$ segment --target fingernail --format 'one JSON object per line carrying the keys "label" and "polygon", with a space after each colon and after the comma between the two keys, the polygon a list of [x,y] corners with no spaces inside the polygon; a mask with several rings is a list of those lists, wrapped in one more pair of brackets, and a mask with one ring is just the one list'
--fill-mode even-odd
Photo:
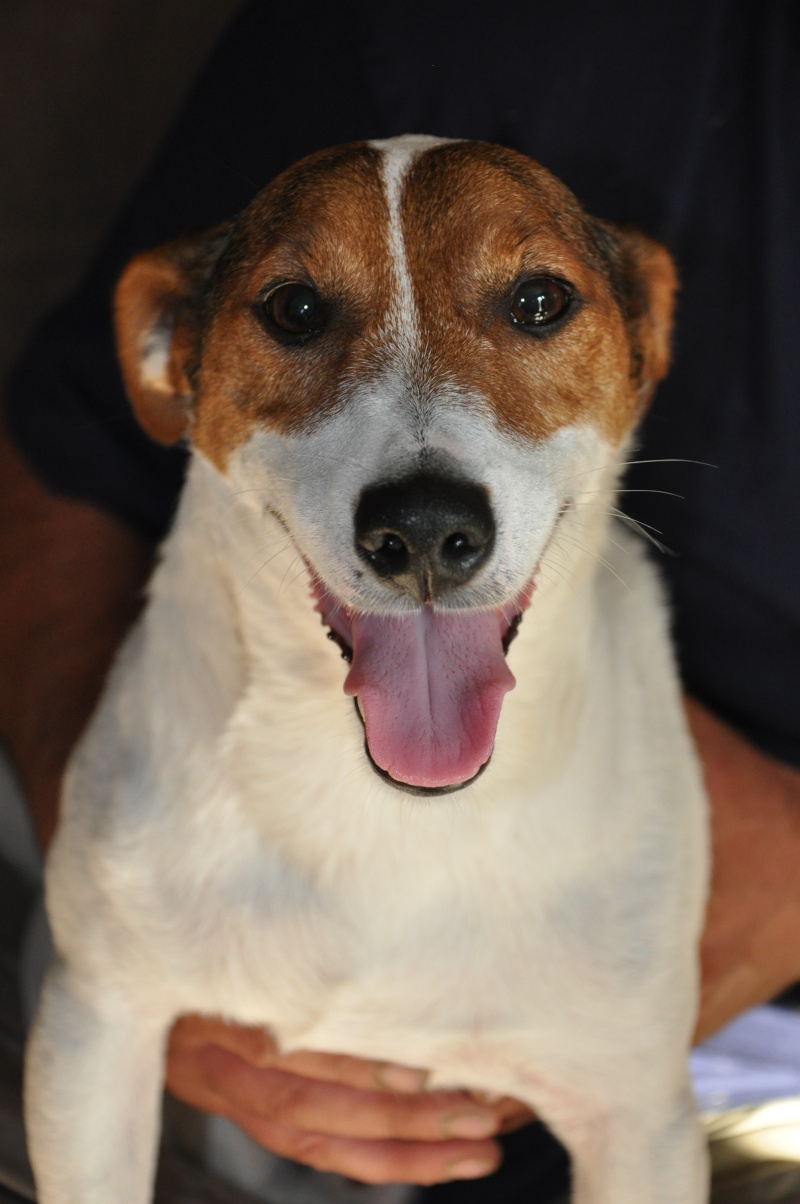
{"label": "fingernail", "polygon": [[445,1169],[446,1176],[450,1179],[471,1179],[485,1176],[495,1168],[490,1163],[477,1159],[465,1159],[448,1165]]}
{"label": "fingernail", "polygon": [[477,1112],[461,1112],[445,1117],[441,1123],[446,1136],[477,1140],[492,1136],[497,1131],[497,1119],[493,1114]]}
{"label": "fingernail", "polygon": [[376,1063],[374,1070],[374,1076],[378,1085],[387,1090],[406,1093],[410,1093],[424,1090],[427,1082],[427,1072],[416,1068],[390,1063]]}
{"label": "fingernail", "polygon": [[248,1060],[255,1066],[259,1068],[267,1068],[273,1065],[276,1057],[276,1048],[275,1043],[266,1032],[263,1036],[255,1037],[253,1042]]}
{"label": "fingernail", "polygon": [[484,1104],[488,1106],[492,1106],[500,1102],[503,1097],[501,1094],[487,1091],[481,1091],[475,1090],[468,1093],[476,1102]]}

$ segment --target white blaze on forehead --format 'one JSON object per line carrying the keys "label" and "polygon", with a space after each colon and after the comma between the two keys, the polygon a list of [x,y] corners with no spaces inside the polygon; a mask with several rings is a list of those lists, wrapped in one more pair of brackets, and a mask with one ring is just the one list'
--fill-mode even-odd
{"label": "white blaze on forehead", "polygon": [[388,247],[393,270],[394,292],[389,310],[387,334],[395,340],[404,357],[409,358],[419,351],[419,334],[413,288],[407,260],[401,208],[404,183],[413,164],[425,152],[450,140],[423,135],[406,135],[398,138],[373,141],[370,145],[382,153],[382,173],[389,214],[388,235]]}

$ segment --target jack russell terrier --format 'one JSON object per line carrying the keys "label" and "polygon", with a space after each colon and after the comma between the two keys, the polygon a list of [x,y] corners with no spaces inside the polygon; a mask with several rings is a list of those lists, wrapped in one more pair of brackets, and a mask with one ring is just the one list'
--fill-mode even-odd
{"label": "jack russell terrier", "polygon": [[151,1198],[166,1034],[175,1016],[197,1010],[271,1029],[284,1049],[333,1051],[430,1068],[432,1083],[510,1095],[530,1105],[571,1152],[574,1204],[700,1204],[707,1200],[706,1157],[685,1063],[697,1004],[697,950],[707,882],[707,820],[700,772],[685,726],[660,586],[638,542],[613,520],[616,485],[632,430],[666,369],[675,274],[666,251],[639,233],[590,218],[563,184],[525,156],[490,144],[412,136],[321,151],[284,172],[232,223],[141,255],[128,266],[116,293],[118,341],[126,385],[141,424],[158,441],[190,440],[194,452],[177,518],[150,586],[148,608],[121,651],[96,714],[70,765],[46,885],[56,950],[27,1057],[27,1120],[40,1204],[145,1204]]}

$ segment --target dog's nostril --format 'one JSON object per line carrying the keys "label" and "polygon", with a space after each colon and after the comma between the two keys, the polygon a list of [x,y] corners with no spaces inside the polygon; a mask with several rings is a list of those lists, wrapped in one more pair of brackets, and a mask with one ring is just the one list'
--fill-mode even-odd
{"label": "dog's nostril", "polygon": [[388,555],[396,555],[405,551],[405,545],[400,537],[395,534],[387,534],[383,540],[379,550]]}
{"label": "dog's nostril", "polygon": [[401,536],[379,524],[371,525],[363,525],[357,532],[356,546],[360,556],[380,577],[395,577],[407,571],[409,555],[406,544]]}
{"label": "dog's nostril", "polygon": [[451,557],[456,560],[461,559],[477,549],[480,545],[474,544],[470,541],[469,537],[461,532],[457,532],[444,539],[442,546],[442,553],[447,557]]}
{"label": "dog's nostril", "polygon": [[378,532],[366,537],[359,542],[359,546],[365,551],[371,567],[381,576],[387,577],[398,576],[407,570],[409,557],[407,548],[403,540],[397,534],[390,532]]}

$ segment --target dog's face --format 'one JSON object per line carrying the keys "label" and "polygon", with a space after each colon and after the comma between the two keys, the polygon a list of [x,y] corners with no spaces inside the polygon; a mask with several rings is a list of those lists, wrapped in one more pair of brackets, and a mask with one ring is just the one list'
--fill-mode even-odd
{"label": "dog's face", "polygon": [[667,365],[674,276],[668,254],[642,235],[589,219],[568,190],[531,159],[489,144],[408,138],[373,144],[354,144],[313,155],[282,174],[231,225],[163,247],[132,262],[116,295],[118,335],[125,381],[143,427],[165,443],[185,437],[245,496],[247,491],[280,519],[309,567],[319,610],[352,661],[344,688],[358,699],[373,764],[392,781],[416,791],[453,789],[472,779],[490,758],[503,694],[514,684],[504,653],[565,519],[598,488]]}

